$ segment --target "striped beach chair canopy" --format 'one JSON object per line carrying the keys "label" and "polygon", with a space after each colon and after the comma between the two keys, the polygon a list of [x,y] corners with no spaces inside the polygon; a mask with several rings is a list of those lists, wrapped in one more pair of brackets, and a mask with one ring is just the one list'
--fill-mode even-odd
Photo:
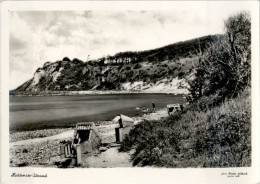
{"label": "striped beach chair canopy", "polygon": [[76,126],[76,130],[90,130],[94,129],[95,125],[94,122],[80,122],[82,123],[77,123]]}

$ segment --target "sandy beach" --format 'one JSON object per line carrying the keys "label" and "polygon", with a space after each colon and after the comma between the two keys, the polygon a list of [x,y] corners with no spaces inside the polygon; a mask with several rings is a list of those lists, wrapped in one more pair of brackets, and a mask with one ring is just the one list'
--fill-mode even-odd
{"label": "sandy beach", "polygon": [[[9,151],[10,155],[10,166],[17,167],[29,166],[38,167],[57,167],[54,163],[59,160],[60,150],[60,141],[67,140],[72,140],[74,133],[74,128],[62,128],[60,129],[51,129],[30,131],[18,132],[9,134],[10,147]],[[102,146],[103,151],[97,150],[90,154],[83,155],[83,163],[81,167],[96,167],[100,168],[107,167],[130,167],[132,166],[130,157],[132,153],[120,153],[118,150],[120,145],[115,144],[115,129],[118,125],[111,121],[103,121],[101,122],[95,122],[96,125],[101,138]],[[168,116],[166,109],[159,109],[155,113],[145,114],[139,117],[133,117],[136,125],[146,119],[149,120],[157,120],[163,117]]]}

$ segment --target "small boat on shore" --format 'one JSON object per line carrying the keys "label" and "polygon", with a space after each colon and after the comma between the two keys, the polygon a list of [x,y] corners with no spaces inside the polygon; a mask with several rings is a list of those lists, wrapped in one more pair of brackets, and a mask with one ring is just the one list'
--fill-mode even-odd
{"label": "small boat on shore", "polygon": [[181,111],[181,107],[180,104],[168,104],[167,107],[167,111],[169,115],[171,115],[178,111]]}
{"label": "small boat on shore", "polygon": [[149,113],[149,107],[148,109],[145,105],[142,109],[142,112],[145,113]]}

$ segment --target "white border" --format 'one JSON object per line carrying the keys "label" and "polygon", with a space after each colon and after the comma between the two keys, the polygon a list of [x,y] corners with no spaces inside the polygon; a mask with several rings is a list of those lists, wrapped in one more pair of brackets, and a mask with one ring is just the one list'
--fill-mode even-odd
{"label": "white border", "polygon": [[[136,1],[132,2],[128,1],[79,1],[75,2],[69,1],[26,1],[14,2],[6,1],[1,3],[1,99],[1,162],[1,182],[6,183],[20,183],[24,182],[35,183],[79,182],[98,183],[176,183],[238,183],[256,183],[260,181],[258,176],[260,164],[259,159],[260,152],[259,147],[259,104],[260,100],[259,96],[260,92],[259,87],[259,12],[259,1],[230,1],[226,2],[222,1],[209,2],[187,1],[183,2],[179,1]],[[54,10],[58,11],[75,10],[154,10],[173,10],[191,3],[193,3],[193,8],[204,6],[205,11],[209,5],[214,6],[218,8],[222,6],[237,6],[242,7],[246,10],[251,11],[252,21],[252,105],[252,145],[253,149],[252,158],[252,167],[248,168],[199,169],[192,168],[178,169],[137,168],[125,169],[127,168],[99,169],[67,169],[45,168],[9,168],[9,122],[9,94],[9,19],[9,15],[8,11],[38,11],[42,10],[47,11]],[[31,173],[35,172],[41,174],[48,173],[48,178],[10,178],[11,172],[24,173]],[[221,172],[247,172],[249,175],[238,178],[229,178],[221,176]]]}

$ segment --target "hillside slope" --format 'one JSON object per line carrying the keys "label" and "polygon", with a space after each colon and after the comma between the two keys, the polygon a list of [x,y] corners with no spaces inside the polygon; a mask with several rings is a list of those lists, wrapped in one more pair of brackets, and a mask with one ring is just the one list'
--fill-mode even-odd
{"label": "hillside slope", "polygon": [[124,90],[128,91],[177,93],[188,94],[188,81],[193,79],[193,71],[197,63],[197,55],[198,53],[202,54],[205,48],[211,43],[219,38],[219,34],[212,36],[207,36],[170,45],[160,48],[147,51],[137,52],[127,52],[119,53],[114,56],[110,56],[86,62],[76,59],[71,60],[66,57],[63,60],[54,62],[47,62],[35,72],[33,78],[29,80],[17,88],[14,92],[37,93],[47,91],[75,91],[98,90]]}
{"label": "hillside slope", "polygon": [[241,94],[237,98],[228,100],[210,109],[209,107],[216,102],[216,97],[212,96],[202,99],[188,107],[184,112],[176,114],[160,121],[146,121],[136,126],[121,146],[121,151],[127,151],[135,147],[136,151],[133,156],[133,161],[134,165],[143,166],[150,165],[162,167],[176,167],[180,168],[187,167],[249,167],[251,164],[251,114],[251,104],[250,89],[248,88]]}

